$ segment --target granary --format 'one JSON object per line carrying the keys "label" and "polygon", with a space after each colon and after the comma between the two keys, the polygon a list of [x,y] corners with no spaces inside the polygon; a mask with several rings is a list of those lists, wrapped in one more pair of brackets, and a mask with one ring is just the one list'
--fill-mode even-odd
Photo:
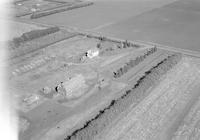
{"label": "granary", "polygon": [[[72,98],[80,96],[81,95],[79,94],[83,92],[80,92],[82,88],[86,86],[85,81],[85,79],[83,75],[79,74],[77,75],[74,77],[73,77],[70,79],[62,83],[61,82],[61,87],[59,91],[62,91],[58,93],[62,93],[61,94],[68,98]],[[63,88],[64,90],[66,92],[63,92]]]}
{"label": "granary", "polygon": [[51,88],[50,88],[46,86],[42,89],[42,90],[45,95],[46,93],[46,95],[51,93]]}

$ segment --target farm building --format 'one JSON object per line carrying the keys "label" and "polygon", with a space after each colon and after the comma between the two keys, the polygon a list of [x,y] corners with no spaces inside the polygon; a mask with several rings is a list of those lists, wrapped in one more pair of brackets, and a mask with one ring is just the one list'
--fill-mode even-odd
{"label": "farm building", "polygon": [[[62,83],[61,82],[61,87],[59,89],[60,93],[66,97],[67,98],[75,98],[81,96],[83,94],[82,89],[82,88],[86,87],[85,80],[84,76],[80,74],[79,74],[74,77]],[[64,89],[64,93],[63,91]]]}
{"label": "farm building", "polygon": [[87,57],[91,58],[95,57],[99,55],[99,50],[97,49],[90,49],[92,50],[88,50],[87,53]]}

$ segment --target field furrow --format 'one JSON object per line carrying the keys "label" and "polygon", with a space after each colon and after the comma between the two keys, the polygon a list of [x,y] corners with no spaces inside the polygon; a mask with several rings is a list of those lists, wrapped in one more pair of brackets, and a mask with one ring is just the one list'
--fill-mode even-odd
{"label": "field furrow", "polygon": [[[189,61],[185,60],[180,64],[166,76],[166,77],[151,93],[148,97],[144,100],[135,108],[134,107],[129,109],[129,113],[122,119],[111,128],[110,131],[105,134],[101,139],[114,140],[121,140],[119,139],[128,140],[133,140],[152,139],[163,138],[159,134],[163,134],[162,130],[167,132],[167,128],[172,126],[175,119],[179,118],[182,111],[184,110],[188,103],[193,101],[195,96],[198,96],[198,94],[192,93],[189,89],[195,89],[200,83],[200,76],[196,67],[188,64],[188,63],[184,61]],[[198,136],[193,135],[194,138]]]}

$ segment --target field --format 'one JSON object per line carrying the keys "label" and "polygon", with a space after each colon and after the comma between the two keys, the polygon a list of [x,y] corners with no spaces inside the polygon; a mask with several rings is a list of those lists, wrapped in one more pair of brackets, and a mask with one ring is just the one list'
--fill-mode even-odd
{"label": "field", "polygon": [[[121,45],[119,41],[113,42],[105,40],[101,41],[96,38],[91,38],[81,35],[75,35],[74,37],[60,41],[45,48],[45,52],[40,49],[10,60],[13,66],[8,69],[15,70],[10,72],[10,83],[11,87],[10,92],[14,94],[13,98],[19,102],[15,109],[20,111],[21,117],[26,118],[30,124],[27,129],[20,132],[20,139],[54,139],[65,139],[77,129],[78,131],[85,122],[96,116],[100,110],[107,107],[115,99],[117,104],[119,99],[123,97],[127,90],[137,83],[146,72],[155,67],[175,54],[174,52],[158,48],[153,50],[154,46],[149,45],[139,44],[136,48],[132,45],[118,48],[117,45]],[[199,66],[196,66],[195,62],[200,60],[185,56],[184,55],[182,59],[175,68],[162,78],[160,83],[156,79],[154,85],[149,87],[144,87],[144,92],[135,91],[138,95],[132,94],[134,102],[126,101],[127,105],[120,101],[126,109],[119,110],[119,115],[113,115],[120,117],[113,118],[111,123],[105,126],[105,131],[99,130],[94,139],[112,139],[128,137],[130,131],[121,130],[121,122],[125,128],[129,128],[130,122],[124,123],[125,120],[130,120],[130,118],[125,118],[131,115],[132,111],[140,107],[140,104],[144,103],[143,108],[146,105],[151,104],[150,101],[147,104],[145,100],[150,100],[156,104],[163,101],[153,101],[158,95],[165,99],[168,94],[172,94],[169,100],[175,95],[179,93],[180,97],[176,99],[180,102],[185,95],[181,95],[183,93],[192,94],[185,102],[185,106],[197,96],[196,91],[198,91],[196,86],[198,83],[198,74]],[[59,83],[77,75],[82,74],[86,82],[86,86],[82,92],[80,97],[73,99],[68,99],[59,93],[56,93],[55,88]],[[84,58],[84,54],[89,50],[94,50],[99,42],[101,42],[100,50],[99,56],[92,58]],[[39,97],[39,102],[27,104],[22,100],[34,94]],[[41,91],[45,87],[50,87],[52,91],[52,95],[48,97]],[[121,77],[114,77],[113,73],[120,69],[120,67],[127,68],[121,71]],[[179,81],[184,81],[188,82],[178,86],[174,83],[179,83]],[[133,61],[133,66],[127,67],[127,62]],[[174,77],[176,74],[177,80],[171,80],[170,77]],[[177,74],[177,67],[183,69]],[[112,135],[120,129],[119,135]],[[190,87],[193,94],[187,91]],[[166,135],[168,129],[162,133]],[[183,85],[186,89],[178,87]],[[139,138],[143,135],[133,136]],[[138,56],[143,56],[139,60]],[[103,83],[99,83],[103,78]],[[88,131],[95,130],[90,128]],[[179,75],[185,75],[183,78]],[[170,85],[175,86],[172,89]],[[146,122],[150,125],[148,119]],[[191,87],[191,82],[194,85]],[[180,88],[184,91],[179,91]],[[155,116],[150,116],[149,119]],[[73,120],[74,123],[69,123]],[[146,138],[150,136],[143,136]],[[162,88],[164,91],[160,91]],[[138,115],[141,119],[143,118]],[[193,68],[192,70],[188,68]]]}
{"label": "field", "polygon": [[[94,0],[94,4],[91,6],[74,10],[60,13],[44,17],[37,19],[32,20],[36,22],[54,25],[64,26],[66,27],[70,26],[75,27],[86,30],[90,30],[94,31],[110,25],[111,26],[116,23],[120,21],[128,18],[132,16],[136,16],[141,14],[144,12],[150,11],[155,8],[157,8],[162,6],[173,1],[174,0],[167,0],[163,1],[153,0],[149,1],[147,0],[126,0],[126,2],[116,0],[118,1],[113,2],[112,0],[104,1],[106,0]],[[66,18],[61,18],[64,17]]]}
{"label": "field", "polygon": [[12,10],[12,14],[8,16],[14,17],[21,18],[27,17],[32,19],[33,18],[38,18],[49,15],[62,12],[65,11],[72,10],[78,8],[80,8],[92,5],[94,3],[80,0],[21,0],[19,1],[14,1],[7,4],[6,7],[10,9],[11,12]]}
{"label": "field", "polygon": [[50,9],[61,5],[63,4],[58,2],[45,1],[37,0],[36,1],[30,0],[24,0],[26,1],[22,1],[16,2],[14,3],[14,7],[16,10],[17,15],[15,16],[21,16],[33,13],[34,12],[36,12],[33,10],[46,10],[50,8]]}
{"label": "field", "polygon": [[15,1],[8,6],[10,6],[9,8],[13,9],[14,12],[16,17],[21,17],[25,16],[30,15],[36,12],[40,12],[44,11],[58,8],[66,6],[70,6],[75,3],[76,3],[76,1],[70,0],[66,1],[60,0],[55,1],[49,0],[22,0],[20,1]]}
{"label": "field", "polygon": [[159,8],[153,10],[149,12],[145,12],[137,16],[134,16],[107,27],[97,30],[107,35],[114,36],[120,38],[126,38],[132,40],[132,39],[137,40],[142,40],[148,42],[156,42],[164,45],[169,46],[196,51],[200,51],[199,42],[198,36],[200,31],[198,27],[200,25],[199,10],[200,2],[197,0],[181,0],[174,2]]}
{"label": "field", "polygon": [[[49,14],[36,12],[40,17],[30,19],[31,14],[4,21],[10,23],[13,34],[4,42],[8,42],[7,50],[8,54],[6,70],[8,90],[11,96],[12,106],[18,114],[19,140],[141,140],[174,140],[191,139],[198,140],[200,136],[199,130],[200,88],[200,74],[199,31],[199,2],[195,0],[167,0],[163,1],[155,0],[114,1],[94,0],[92,6]],[[42,3],[43,8],[53,8],[55,3],[65,3],[65,0],[54,0],[38,1],[26,0],[22,4],[30,7],[38,2]],[[25,12],[23,8],[19,8],[19,11]]]}
{"label": "field", "polygon": [[[164,59],[173,54],[173,52],[167,51],[160,49],[156,50],[153,54],[147,54],[143,61],[135,58],[145,54],[149,51],[151,51],[152,46],[147,46],[141,45],[138,49],[133,45],[130,46],[117,48],[116,45],[121,45],[118,41],[114,42],[105,41],[101,41],[95,38],[87,38],[86,36],[76,35],[74,37],[57,42],[42,49],[40,48],[18,57],[9,60],[12,65],[10,68],[9,84],[11,85],[10,92],[14,94],[14,99],[20,101],[15,108],[21,112],[23,117],[30,121],[30,127],[23,133],[19,135],[23,139],[30,137],[33,139],[38,139],[46,133],[46,132],[54,130],[52,126],[60,122],[67,122],[68,119],[74,119],[79,114],[81,114],[81,119],[75,120],[75,124],[63,126],[68,128],[69,132],[73,130],[72,127],[78,127],[83,122],[92,116],[94,116],[99,109],[105,107],[113,99],[121,96],[122,92],[119,92],[129,85],[129,84],[137,81],[137,76],[135,79],[131,79],[133,75],[142,76],[143,72]],[[78,74],[83,75],[87,85],[83,92],[82,96],[72,100],[67,99],[54,91],[53,93],[53,97],[45,97],[41,91],[45,87],[49,87],[53,90],[60,82],[65,81],[70,77],[73,77]],[[130,67],[127,73],[124,73],[122,77],[115,79],[114,78],[112,73],[132,59],[140,64],[134,67],[134,69]],[[100,41],[101,43],[101,47],[99,56],[92,58],[87,58],[83,59],[86,51],[95,49]],[[35,103],[27,103],[22,100],[29,97],[34,94],[38,96],[39,100]],[[53,122],[54,119],[47,116],[44,120],[42,113],[36,113],[39,112],[48,112],[50,110],[51,114],[55,112],[57,121]],[[145,63],[148,63],[151,62],[151,64],[144,68]],[[62,114],[61,108],[66,111]],[[45,39],[40,37],[41,42]],[[125,80],[129,77],[129,81]],[[23,46],[20,45],[17,49]],[[102,80],[103,78],[103,82],[99,83]],[[112,47],[112,50],[108,49]],[[57,109],[53,108],[57,106]],[[33,114],[36,115],[34,118]]]}
{"label": "field", "polygon": [[[198,8],[200,4],[198,0],[174,0],[176,1],[168,0],[160,1],[154,0],[148,1],[144,0],[136,1],[138,0],[131,1],[127,0],[126,2],[116,1],[117,2],[107,1],[99,1],[97,0],[93,6],[72,11],[66,12],[61,13],[49,16],[34,20],[36,22],[64,26],[71,26],[90,31],[98,32],[104,35],[127,39],[134,40],[141,40],[151,42],[156,42],[167,46],[171,46],[179,48],[187,49],[195,51],[199,51],[199,27],[198,29],[200,23],[199,19],[199,8]],[[112,12],[108,11],[112,8]],[[61,17],[66,17],[64,19]]]}
{"label": "field", "polygon": [[170,139],[174,135],[174,131],[178,125],[178,121],[183,118],[185,112],[186,114],[188,110],[187,108],[195,101],[198,96],[199,86],[199,69],[188,61],[192,61],[187,59],[177,65],[175,69],[165,76],[167,77],[162,81],[155,89],[151,91],[148,97],[144,100],[136,107],[130,107],[130,111],[129,108],[126,113],[125,113],[111,126],[102,134],[96,139],[110,139],[108,140],[117,139],[164,139]]}

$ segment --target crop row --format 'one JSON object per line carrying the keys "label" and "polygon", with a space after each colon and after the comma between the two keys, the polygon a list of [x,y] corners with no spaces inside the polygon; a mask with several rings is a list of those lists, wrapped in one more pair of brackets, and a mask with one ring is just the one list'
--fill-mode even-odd
{"label": "crop row", "polygon": [[46,63],[53,60],[54,59],[56,58],[52,56],[47,56],[43,58],[41,58],[30,63],[22,66],[18,68],[16,68],[13,72],[12,70],[12,75],[18,75],[24,73],[25,73],[38,67],[41,66],[45,65]]}
{"label": "crop row", "polygon": [[9,58],[11,58],[11,59],[16,57],[24,55],[29,53],[46,47],[60,41],[76,36],[76,34],[75,33],[71,33],[63,31],[58,31],[60,32],[56,32],[39,38],[26,42],[21,44],[20,47],[16,48],[17,47],[10,49],[10,54]]}
{"label": "crop row", "polygon": [[18,47],[20,44],[25,42],[28,41],[41,37],[47,35],[57,32],[60,30],[59,27],[52,27],[45,29],[33,30],[29,32],[24,33],[19,37],[17,37],[13,39],[13,43],[14,47]]}
{"label": "crop row", "polygon": [[200,97],[191,108],[189,112],[186,116],[181,124],[177,130],[174,134],[173,138],[171,139],[174,140],[180,140],[189,138],[193,140],[199,139],[200,133],[199,134],[200,130],[200,116],[199,118],[200,114]]}
{"label": "crop row", "polygon": [[135,103],[136,106],[148,93],[146,92],[149,87],[154,86],[159,82],[160,77],[166,73],[168,71],[181,60],[181,56],[180,54],[176,54],[171,56],[170,56],[159,63],[154,67],[149,70],[149,71],[145,72],[145,75],[139,79],[135,85],[134,84],[132,88],[126,90],[125,94],[120,97],[119,99],[113,100],[111,102],[109,106],[102,110],[100,110],[98,114],[92,119],[86,122],[82,128],[75,130],[72,134],[68,136],[65,140],[90,140],[92,139],[103,131],[108,125],[112,123],[112,122],[119,114],[127,109],[131,104]]}
{"label": "crop row", "polygon": [[157,48],[155,47],[148,49],[144,55],[139,56],[134,59],[129,60],[129,62],[128,62],[123,66],[117,70],[118,71],[113,72],[113,76],[114,78],[118,78],[122,76],[122,75],[126,73],[132,68],[139,64],[141,62],[148,56],[152,54],[157,51]]}

